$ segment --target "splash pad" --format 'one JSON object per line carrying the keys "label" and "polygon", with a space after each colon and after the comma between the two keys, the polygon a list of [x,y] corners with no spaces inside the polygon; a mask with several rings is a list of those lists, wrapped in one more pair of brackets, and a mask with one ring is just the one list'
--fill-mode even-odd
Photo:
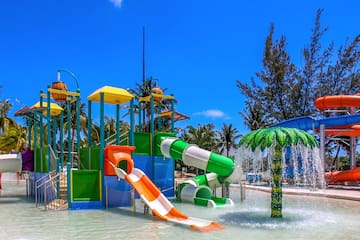
{"label": "splash pad", "polygon": [[245,169],[245,172],[250,172],[255,176],[254,180],[260,180],[262,175],[271,185],[271,217],[282,218],[282,187],[284,182],[289,182],[299,185],[309,187],[313,189],[325,187],[323,165],[320,159],[316,141],[313,136],[304,131],[296,129],[279,127],[266,128],[253,131],[244,136],[240,142],[240,147],[238,151],[238,156],[237,165]]}

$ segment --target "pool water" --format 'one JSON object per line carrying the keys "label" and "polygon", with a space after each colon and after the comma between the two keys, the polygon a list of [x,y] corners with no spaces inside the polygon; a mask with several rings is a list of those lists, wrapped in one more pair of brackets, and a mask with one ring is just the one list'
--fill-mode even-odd
{"label": "pool water", "polygon": [[0,192],[0,239],[36,240],[57,239],[172,239],[222,239],[226,240],[233,239],[278,239],[360,239],[359,231],[360,227],[360,202],[311,197],[284,195],[283,219],[270,219],[270,193],[246,190],[246,201],[240,202],[239,188],[230,188],[230,196],[236,204],[232,207],[210,209],[189,204],[173,203],[179,210],[190,216],[217,221],[225,226],[224,230],[212,232],[198,232],[182,226],[155,219],[150,215],[144,215],[141,201],[137,201],[137,213],[132,212],[127,209],[85,210],[73,211],[46,211],[36,208],[33,199],[26,199],[25,186],[23,182],[10,181],[3,183],[3,188]]}

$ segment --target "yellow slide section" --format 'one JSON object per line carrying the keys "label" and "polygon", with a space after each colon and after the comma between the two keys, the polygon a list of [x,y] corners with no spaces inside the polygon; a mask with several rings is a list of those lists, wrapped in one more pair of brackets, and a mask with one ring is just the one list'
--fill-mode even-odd
{"label": "yellow slide section", "polygon": [[[115,167],[114,169],[116,174],[119,178],[124,179],[133,186],[147,206],[152,210],[153,215],[159,217],[160,219],[179,224],[186,225],[195,230],[204,231],[210,231],[223,229],[223,226],[220,224],[212,221],[196,218],[190,217],[182,213],[173,206],[170,202],[147,176],[144,172],[139,169],[133,167],[133,162],[130,155],[125,158],[123,154],[119,154],[119,146],[107,146],[105,150],[107,158],[113,162],[130,161],[132,163],[127,164],[126,171],[120,168]],[[122,156],[120,160],[116,158]],[[112,147],[114,147],[114,151],[112,151]]]}

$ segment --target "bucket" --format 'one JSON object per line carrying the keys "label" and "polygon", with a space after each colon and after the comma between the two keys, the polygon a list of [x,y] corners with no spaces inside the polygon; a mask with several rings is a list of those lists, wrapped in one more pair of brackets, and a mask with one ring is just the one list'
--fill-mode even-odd
{"label": "bucket", "polygon": [[[63,90],[63,91],[67,91],[67,87],[65,83],[66,82],[58,81],[57,81],[52,83],[52,89]],[[66,101],[67,94],[66,96],[66,94],[52,93],[52,96],[54,100],[58,102],[62,102]]]}
{"label": "bucket", "polygon": [[[162,95],[163,93],[162,89],[157,87],[153,87],[155,88],[152,88],[152,93]],[[155,104],[156,103],[160,103],[162,101],[162,97],[154,97]]]}

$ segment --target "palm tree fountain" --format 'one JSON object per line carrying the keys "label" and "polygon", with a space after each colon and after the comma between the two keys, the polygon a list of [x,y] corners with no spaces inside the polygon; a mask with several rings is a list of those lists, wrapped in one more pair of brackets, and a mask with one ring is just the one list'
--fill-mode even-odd
{"label": "palm tree fountain", "polygon": [[315,150],[314,154],[318,154],[318,144],[314,137],[305,131],[293,128],[276,127],[264,128],[253,131],[244,136],[239,143],[241,155],[246,152],[259,153],[251,155],[254,157],[259,156],[263,153],[267,153],[269,166],[271,166],[272,180],[271,187],[271,217],[276,218],[282,218],[282,177],[285,160],[285,149],[289,147],[294,150],[296,162],[300,157],[303,162],[307,157],[310,161],[310,164],[300,164],[303,165],[311,165],[312,169],[306,173],[317,174],[320,175],[313,178],[316,179],[323,178],[323,172],[320,161],[315,163],[316,156],[312,156],[313,150]]}

